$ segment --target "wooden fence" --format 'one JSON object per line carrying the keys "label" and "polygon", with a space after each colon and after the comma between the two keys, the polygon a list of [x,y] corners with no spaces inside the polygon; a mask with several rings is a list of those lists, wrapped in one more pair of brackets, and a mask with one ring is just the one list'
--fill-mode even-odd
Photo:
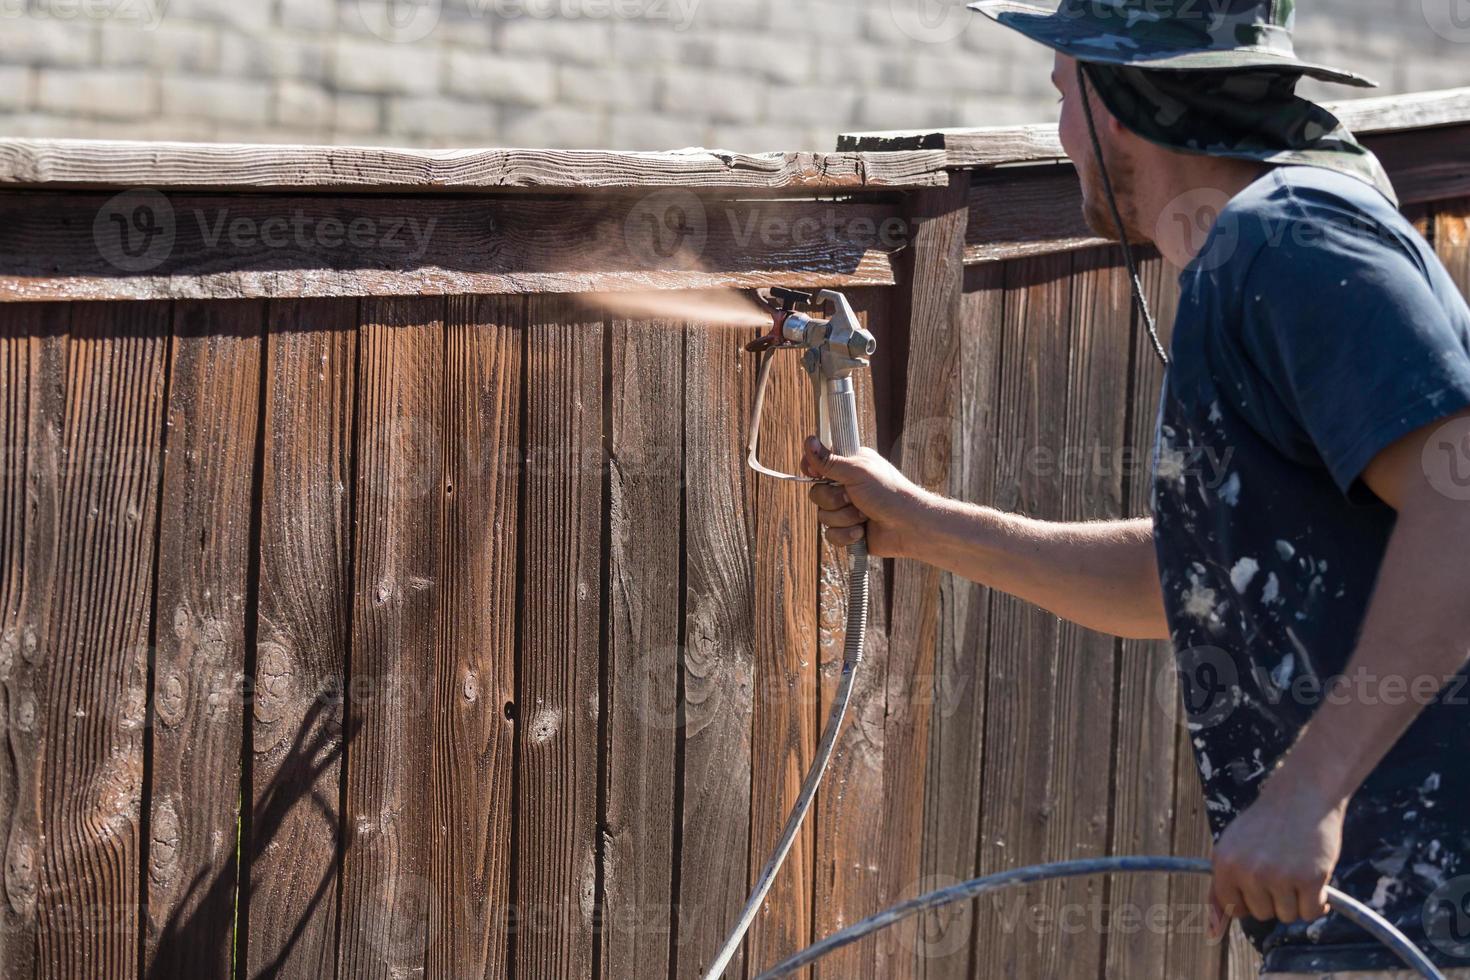
{"label": "wooden fence", "polygon": [[[840,663],[843,581],[800,489],[757,478],[742,466],[753,370],[741,330],[589,306],[589,291],[782,285],[846,289],[881,345],[861,394],[868,436],[926,486],[1044,517],[1079,519],[1141,513],[1159,372],[1139,332],[1114,254],[1089,237],[1051,128],[846,136],[836,154],[474,152],[0,141],[0,709],[1,977],[697,977],[743,901],[811,758]],[[915,562],[878,569],[870,656],[831,773],[732,977],[928,887],[1039,860],[1117,853],[1207,853],[1207,835],[1166,649],[1096,635]],[[1205,944],[1199,882],[1087,880],[1037,888],[886,933],[825,960],[821,977],[1234,978],[1254,969],[1241,943]],[[1470,287],[1470,90],[1355,105],[1344,113],[1384,158],[1420,227]],[[777,380],[764,453],[791,462],[810,423],[808,398],[793,372]],[[1165,324],[1176,285],[1158,257],[1146,259],[1147,286]]]}

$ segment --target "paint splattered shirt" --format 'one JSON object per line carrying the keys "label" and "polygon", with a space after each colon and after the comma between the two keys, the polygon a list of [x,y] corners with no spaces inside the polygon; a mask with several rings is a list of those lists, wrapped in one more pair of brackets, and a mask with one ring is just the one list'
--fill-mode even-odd
{"label": "paint splattered shirt", "polygon": [[[1271,170],[1224,207],[1198,257],[1181,275],[1181,300],[1160,411],[1154,462],[1153,510],[1161,579],[1206,804],[1215,836],[1255,799],[1263,780],[1323,699],[1324,680],[1345,673],[1396,516],[1359,479],[1368,462],[1399,437],[1470,407],[1470,311],[1432,249],[1377,191],[1358,180],[1317,168],[1294,166]],[[1351,801],[1335,884],[1389,915],[1404,931],[1450,963],[1470,963],[1470,936],[1461,936],[1470,881],[1470,688],[1464,672],[1435,694],[1443,679],[1409,679],[1407,695],[1428,706]],[[1313,923],[1247,922],[1272,971],[1386,968],[1396,963],[1352,924],[1332,915]],[[1459,949],[1426,931],[1425,909],[1458,917],[1447,933],[1465,940]],[[1462,473],[1470,487],[1470,458]]]}

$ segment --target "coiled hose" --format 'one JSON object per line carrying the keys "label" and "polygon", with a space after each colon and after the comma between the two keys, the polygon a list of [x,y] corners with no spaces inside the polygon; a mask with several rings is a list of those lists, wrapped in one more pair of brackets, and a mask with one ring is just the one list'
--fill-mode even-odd
{"label": "coiled hose", "polygon": [[[1063,862],[1019,868],[971,880],[909,900],[840,931],[799,952],[758,976],[756,980],[775,980],[784,977],[834,951],[918,913],[1005,888],[1049,880],[1109,873],[1164,873],[1210,875],[1211,863],[1202,859],[1171,857],[1107,857]],[[1371,908],[1331,886],[1328,891],[1332,909],[1370,934],[1426,980],[1445,980],[1443,974],[1405,935]]]}
{"label": "coiled hose", "polygon": [[842,672],[832,709],[813,761],[779,839],[740,915],[739,919],[706,973],[707,978],[720,978],[733,957],[782,865],[809,810],[832,753],[850,701],[857,669],[862,660],[869,605],[868,567],[869,559],[866,538],[849,545],[850,561],[848,603]]}

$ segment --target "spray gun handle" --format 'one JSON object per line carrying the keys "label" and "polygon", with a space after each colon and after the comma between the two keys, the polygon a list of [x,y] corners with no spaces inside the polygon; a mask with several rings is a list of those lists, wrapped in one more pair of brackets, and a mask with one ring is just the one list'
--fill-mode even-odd
{"label": "spray gun handle", "polygon": [[822,414],[826,417],[822,419],[826,429],[821,436],[824,443],[836,454],[846,456],[856,453],[861,444],[855,388],[850,376],[827,380]]}

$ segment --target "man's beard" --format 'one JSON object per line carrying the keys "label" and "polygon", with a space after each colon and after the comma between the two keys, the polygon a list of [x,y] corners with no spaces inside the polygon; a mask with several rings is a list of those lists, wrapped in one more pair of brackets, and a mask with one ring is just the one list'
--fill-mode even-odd
{"label": "man's beard", "polygon": [[[1093,156],[1091,168],[1079,168],[1083,185],[1083,216],[1088,227],[1095,235],[1110,241],[1119,241],[1118,228],[1107,201],[1107,194],[1100,169],[1104,164]],[[1137,228],[1131,208],[1136,182],[1136,172],[1131,164],[1116,157],[1106,160],[1107,174],[1111,181],[1119,211],[1130,242],[1141,243],[1151,240]]]}

